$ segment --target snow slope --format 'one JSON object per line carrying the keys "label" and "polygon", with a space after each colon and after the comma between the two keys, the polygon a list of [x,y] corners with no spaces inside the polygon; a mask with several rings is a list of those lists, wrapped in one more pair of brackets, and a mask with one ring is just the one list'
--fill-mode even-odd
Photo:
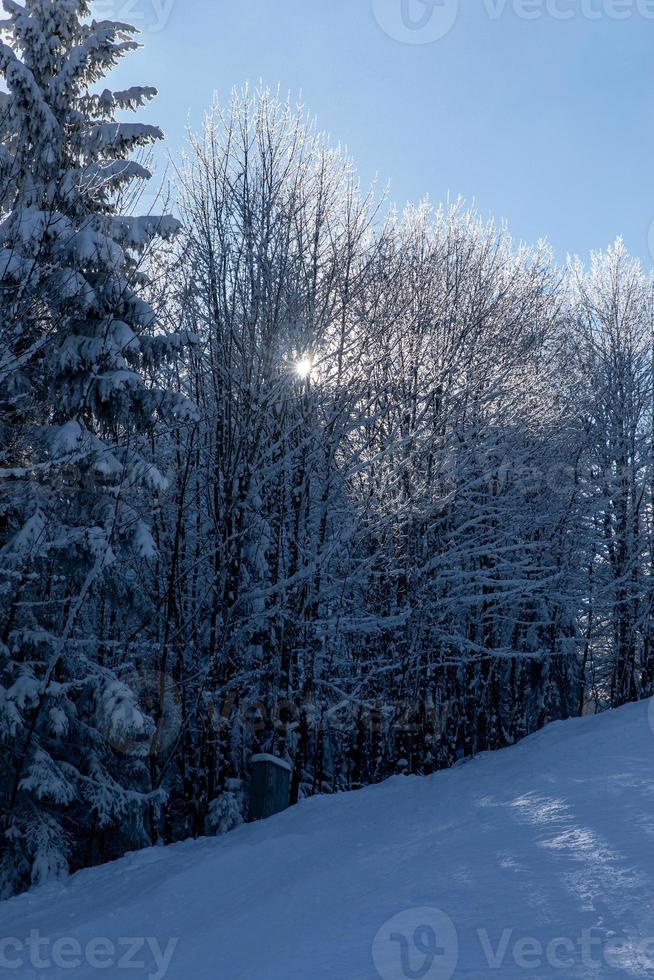
{"label": "snow slope", "polygon": [[[1,977],[37,978],[166,977],[170,980],[422,980],[538,978],[643,977],[654,974],[654,924],[654,737],[650,722],[654,707],[644,703],[600,717],[554,725],[513,749],[485,756],[429,779],[399,777],[358,793],[312,800],[263,824],[247,826],[226,837],[149,850],[0,905]],[[129,937],[140,937],[146,944],[126,946]],[[34,960],[35,937],[43,941]]]}

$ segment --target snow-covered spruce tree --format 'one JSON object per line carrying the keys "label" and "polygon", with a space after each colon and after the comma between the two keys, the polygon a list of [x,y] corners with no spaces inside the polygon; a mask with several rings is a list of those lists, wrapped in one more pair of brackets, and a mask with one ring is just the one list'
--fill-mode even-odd
{"label": "snow-covered spruce tree", "polygon": [[149,499],[166,482],[143,451],[155,419],[190,411],[184,400],[146,384],[144,371],[181,341],[157,337],[155,312],[138,294],[145,282],[139,266],[153,241],[175,235],[178,222],[168,217],[135,217],[120,213],[127,188],[151,175],[129,155],[163,137],[158,127],[118,121],[119,112],[140,108],[157,93],[148,87],[113,93],[96,85],[136,45],[134,28],[118,23],[92,21],[88,0],[2,0],[8,18],[1,23],[0,68],[9,92],[6,129],[0,164],[3,209],[0,219],[0,897],[146,840],[142,817],[151,799],[146,765],[113,749],[126,737],[147,738],[152,726],[110,667],[128,654],[114,648],[108,657],[99,624],[118,588],[128,556],[150,556],[155,548],[145,519]]}

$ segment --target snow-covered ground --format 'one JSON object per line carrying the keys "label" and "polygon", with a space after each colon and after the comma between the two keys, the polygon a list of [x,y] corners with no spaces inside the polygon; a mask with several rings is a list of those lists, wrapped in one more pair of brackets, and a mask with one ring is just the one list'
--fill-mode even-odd
{"label": "snow-covered ground", "polygon": [[481,758],[429,779],[399,777],[359,793],[312,800],[265,823],[245,827],[228,836],[144,852],[0,905],[0,976],[22,978],[164,978],[171,980],[446,980],[453,978],[559,978],[650,977],[654,974],[654,737],[650,723],[651,707],[645,703],[597,718],[555,725],[513,749]]}

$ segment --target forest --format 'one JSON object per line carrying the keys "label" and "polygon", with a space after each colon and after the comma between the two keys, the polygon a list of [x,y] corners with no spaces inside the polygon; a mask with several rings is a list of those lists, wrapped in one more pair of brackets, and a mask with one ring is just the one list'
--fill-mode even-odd
{"label": "forest", "polygon": [[92,18],[88,0],[3,0],[0,178],[0,898],[151,844],[228,832],[247,819],[247,782],[252,754],[271,753],[293,764],[292,801],[376,784],[394,774],[428,775],[483,752],[509,746],[555,720],[604,711],[654,695],[654,277],[618,241],[588,259],[557,260],[546,242],[530,247],[462,201],[395,208],[383,188],[363,186],[347,153],[323,135],[306,108],[267,88],[236,90],[226,103],[216,101],[180,158],[173,158],[153,211],[144,202],[160,128],[135,120],[155,89],[103,90],[104,75],[139,45],[133,28]]}

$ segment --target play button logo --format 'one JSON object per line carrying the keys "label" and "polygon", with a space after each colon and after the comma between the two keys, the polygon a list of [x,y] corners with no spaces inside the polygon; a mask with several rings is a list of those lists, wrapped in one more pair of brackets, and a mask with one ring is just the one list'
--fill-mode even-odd
{"label": "play button logo", "polygon": [[459,946],[457,933],[452,920],[439,909],[428,907],[421,907],[404,911],[386,922],[376,935],[372,948],[373,962],[381,980],[451,980],[457,967]]}
{"label": "play button logo", "polygon": [[445,37],[453,27],[458,17],[460,0],[373,0],[373,9],[376,20],[388,36],[402,43],[417,45],[433,43]]}

